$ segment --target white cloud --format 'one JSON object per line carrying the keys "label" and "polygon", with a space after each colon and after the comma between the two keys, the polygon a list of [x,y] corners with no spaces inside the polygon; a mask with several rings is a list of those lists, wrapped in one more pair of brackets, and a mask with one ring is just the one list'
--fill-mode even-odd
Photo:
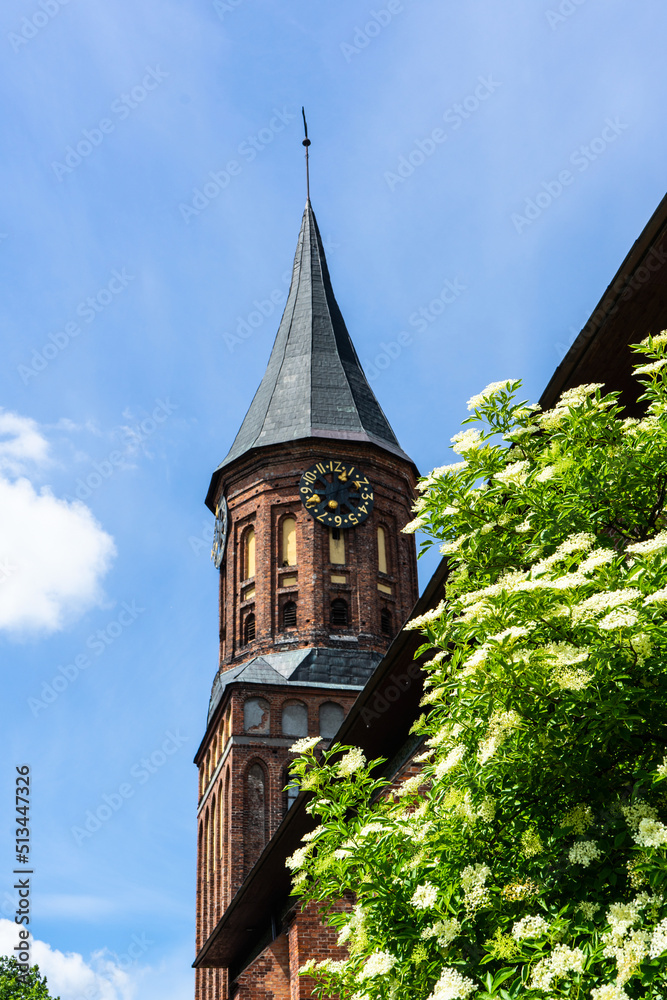
{"label": "white cloud", "polygon": [[88,508],[82,502],[69,502],[56,498],[47,488],[37,492],[27,475],[30,469],[49,464],[49,443],[33,420],[16,414],[0,411],[0,628],[15,633],[56,631],[91,607],[100,604],[103,598],[101,580],[109,568],[115,552],[114,540],[101,527]]}
{"label": "white cloud", "polygon": [[[50,994],[63,1000],[133,1000],[136,991],[133,979],[121,965],[132,965],[133,959],[129,956],[119,956],[115,961],[106,950],[94,953],[89,964],[85,962],[81,954],[74,952],[64,953],[39,940],[31,939],[31,964],[38,964],[41,974],[46,976]],[[12,956],[14,947],[18,943],[17,926],[11,921],[0,918],[0,953]]]}

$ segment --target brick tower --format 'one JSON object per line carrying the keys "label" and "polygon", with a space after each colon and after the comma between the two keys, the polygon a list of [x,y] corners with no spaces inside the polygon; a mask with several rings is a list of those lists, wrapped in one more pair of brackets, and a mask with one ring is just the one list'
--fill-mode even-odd
{"label": "brick tower", "polygon": [[[401,448],[365,377],[334,296],[317,223],[309,200],[304,211],[287,302],[264,377],[228,455],[213,474],[206,502],[216,517],[215,561],[219,569],[220,621],[219,667],[213,683],[206,732],[195,759],[199,774],[197,901],[197,951],[201,950],[295,798],[296,790],[285,791],[290,746],[298,737],[317,735],[329,742],[419,596],[414,538],[399,531],[411,518],[416,469]],[[227,1000],[230,992],[226,969],[197,969],[196,1000]]]}

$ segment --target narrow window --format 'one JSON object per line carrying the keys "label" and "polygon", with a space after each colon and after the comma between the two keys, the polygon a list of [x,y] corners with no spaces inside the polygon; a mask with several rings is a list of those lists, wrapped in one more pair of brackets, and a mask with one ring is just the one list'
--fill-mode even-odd
{"label": "narrow window", "polygon": [[244,556],[243,579],[249,579],[255,577],[255,533],[254,528],[250,528],[245,534],[244,543]]}
{"label": "narrow window", "polygon": [[289,810],[297,799],[300,790],[296,778],[290,776],[288,768],[285,772],[285,782],[286,786],[285,793],[285,812],[289,811]]}
{"label": "narrow window", "polygon": [[344,565],[346,561],[345,546],[345,540],[343,531],[339,528],[331,528],[329,536],[329,548],[330,562],[333,564]]}
{"label": "narrow window", "polygon": [[341,598],[336,598],[331,605],[331,625],[335,627],[346,627],[348,624],[348,606],[346,601]]}
{"label": "narrow window", "polygon": [[381,525],[377,530],[378,567],[379,572],[386,574],[388,571],[387,566],[385,530]]}
{"label": "narrow window", "polygon": [[282,626],[283,630],[295,627],[297,623],[297,606],[295,601],[289,601],[283,606],[282,619]]}
{"label": "narrow window", "polygon": [[249,768],[246,779],[245,800],[244,863],[247,872],[256,861],[266,843],[266,799],[265,776],[262,766],[258,763],[254,763]]}
{"label": "narrow window", "polygon": [[304,737],[308,735],[308,714],[306,705],[302,702],[294,700],[284,702],[282,710],[282,731],[285,736]]}
{"label": "narrow window", "polygon": [[246,700],[244,704],[244,729],[246,733],[268,733],[270,728],[270,715],[269,704],[265,699],[253,697]]}
{"label": "narrow window", "polygon": [[256,621],[254,613],[250,613],[246,618],[244,624],[244,644],[249,644],[255,640],[256,632]]}
{"label": "narrow window", "polygon": [[344,715],[344,710],[339,704],[332,702],[326,702],[320,706],[319,713],[319,728],[320,734],[323,738],[330,739],[335,735],[343,721]]}
{"label": "narrow window", "polygon": [[296,520],[292,517],[286,517],[282,523],[282,536],[281,565],[284,567],[296,566],[297,562],[296,553]]}
{"label": "narrow window", "polygon": [[391,613],[388,608],[383,608],[381,612],[381,630],[384,635],[391,636],[392,634],[392,620]]}

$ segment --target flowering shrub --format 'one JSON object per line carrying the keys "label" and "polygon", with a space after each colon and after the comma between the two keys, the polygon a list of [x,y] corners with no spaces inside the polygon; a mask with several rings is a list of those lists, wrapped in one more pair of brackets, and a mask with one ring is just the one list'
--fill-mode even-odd
{"label": "flowering shrub", "polygon": [[[549,413],[516,400],[519,381],[496,382],[470,401],[472,427],[455,436],[452,446],[463,460],[435,470],[420,482],[414,520],[405,530],[423,529],[450,559],[447,595],[437,608],[406,625],[426,636],[418,655],[430,654],[423,714],[413,729],[424,738],[421,775],[388,792],[378,761],[367,763],[359,749],[335,745],[319,757],[312,745],[294,764],[293,775],[314,794],[308,807],[321,824],[288,862],[295,874],[294,891],[305,901],[318,901],[350,953],[348,961],[308,963],[320,995],[359,1000],[482,1000],[493,997],[527,1000],[653,1000],[667,996],[667,393],[667,332],[637,347],[649,358],[637,371],[648,407],[643,419],[624,419],[615,394],[603,395],[598,384],[569,389]],[[357,901],[352,913],[334,912],[331,903],[347,894]]]}

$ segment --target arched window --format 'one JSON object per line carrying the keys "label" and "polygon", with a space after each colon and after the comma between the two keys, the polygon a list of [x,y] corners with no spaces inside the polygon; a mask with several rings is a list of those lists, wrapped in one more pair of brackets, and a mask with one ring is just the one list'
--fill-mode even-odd
{"label": "arched window", "polygon": [[256,634],[256,621],[254,613],[250,613],[245,617],[243,632],[243,636],[244,646],[255,640]]}
{"label": "arched window", "polygon": [[336,598],[331,605],[331,625],[334,627],[346,627],[349,621],[348,606],[347,602],[342,598]]}
{"label": "arched window", "polygon": [[246,532],[244,537],[243,552],[243,565],[242,578],[247,579],[254,578],[255,574],[255,533],[254,528],[250,527]]}
{"label": "arched window", "polygon": [[297,606],[295,601],[287,601],[283,607],[282,612],[282,630],[295,627],[297,624]]}
{"label": "arched window", "polygon": [[249,768],[246,776],[245,789],[244,830],[244,867],[247,872],[257,860],[266,842],[266,785],[264,769],[259,763],[253,763]]}
{"label": "arched window", "polygon": [[296,543],[296,521],[294,517],[286,517],[282,523],[281,565],[284,567],[296,566],[297,562]]}
{"label": "arched window", "polygon": [[390,636],[393,634],[392,625],[392,618],[390,610],[386,607],[381,609],[381,630],[384,635]]}
{"label": "arched window", "polygon": [[330,528],[329,535],[329,556],[331,564],[344,565],[346,561],[345,548],[345,541],[344,532],[339,528]]}
{"label": "arched window", "polygon": [[302,702],[294,700],[284,702],[282,709],[282,731],[285,736],[304,737],[308,735],[308,714],[306,705]]}
{"label": "arched window", "polygon": [[244,729],[246,733],[268,733],[270,729],[270,711],[269,704],[264,698],[252,697],[246,700],[244,704]]}
{"label": "arched window", "polygon": [[384,573],[388,573],[386,547],[386,535],[384,527],[380,526],[377,529],[378,568],[379,572]]}
{"label": "arched window", "polygon": [[331,739],[337,732],[344,718],[344,710],[339,704],[332,702],[326,702],[320,706],[319,713],[319,731],[321,736],[326,739]]}

